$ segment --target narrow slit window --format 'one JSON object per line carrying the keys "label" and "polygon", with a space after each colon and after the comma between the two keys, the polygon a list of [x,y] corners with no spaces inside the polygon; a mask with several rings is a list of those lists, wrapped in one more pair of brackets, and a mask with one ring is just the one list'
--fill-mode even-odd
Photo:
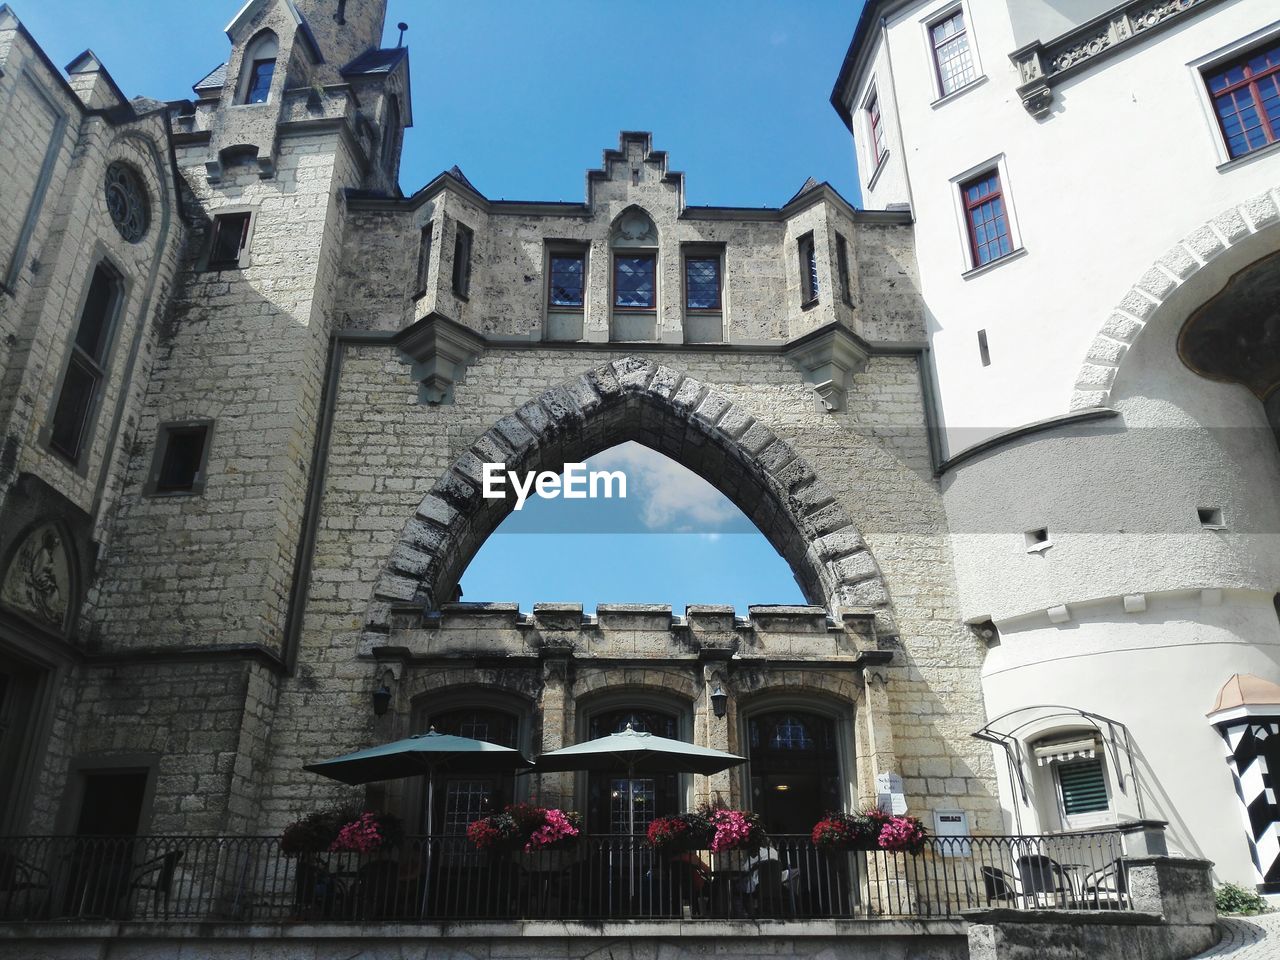
{"label": "narrow slit window", "polygon": [[960,189],[964,205],[966,221],[974,269],[1014,252],[999,171],[991,170],[961,184]]}
{"label": "narrow slit window", "polygon": [[72,344],[71,353],[49,429],[49,446],[73,462],[78,462],[83,449],[86,431],[106,373],[107,353],[119,307],[121,288],[118,276],[105,264],[99,263],[95,269]]}
{"label": "narrow slit window", "polygon": [[985,368],[991,364],[987,333],[985,329],[978,330],[977,336],[981,363]]}
{"label": "narrow slit window", "polygon": [[207,265],[209,270],[232,269],[241,267],[241,259],[247,247],[251,215],[248,211],[215,216],[209,257]]}
{"label": "narrow slit window", "polygon": [[428,223],[421,228],[420,235],[420,243],[416,274],[416,298],[420,298],[425,295],[428,285],[431,252],[432,246],[432,224]]}
{"label": "narrow slit window", "polygon": [[848,245],[844,236],[837,232],[836,239],[837,265],[841,287],[841,298],[844,304],[853,305],[853,297],[852,284],[849,265]]}
{"label": "narrow slit window", "polygon": [[819,296],[818,271],[814,239],[812,234],[808,234],[800,238],[798,246],[802,288],[803,304],[807,306],[816,302]]}
{"label": "narrow slit window", "polygon": [[456,229],[452,278],[452,287],[455,294],[465,299],[469,296],[472,268],[471,262],[473,242],[473,233],[471,229],[459,223]]}

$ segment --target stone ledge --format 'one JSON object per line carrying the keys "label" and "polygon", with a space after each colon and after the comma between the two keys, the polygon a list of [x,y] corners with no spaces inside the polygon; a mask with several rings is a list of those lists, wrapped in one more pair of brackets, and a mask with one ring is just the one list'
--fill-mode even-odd
{"label": "stone ledge", "polygon": [[214,921],[190,922],[29,923],[0,923],[0,940],[85,940],[94,939],[273,940],[312,940],[454,939],[598,937],[613,938],[707,938],[772,936],[802,938],[845,937],[963,937],[967,926],[963,920],[853,919],[784,921],[710,920],[521,921],[434,923],[274,923]]}
{"label": "stone ledge", "polygon": [[1108,911],[1092,910],[1022,910],[1009,908],[961,910],[961,916],[967,923],[980,924],[1050,924],[1075,925],[1154,926],[1163,924],[1162,915],[1143,911],[1121,910]]}

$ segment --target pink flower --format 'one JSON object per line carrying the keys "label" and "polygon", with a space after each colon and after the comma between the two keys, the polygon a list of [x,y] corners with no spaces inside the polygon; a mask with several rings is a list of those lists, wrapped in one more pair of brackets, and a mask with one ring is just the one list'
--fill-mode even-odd
{"label": "pink flower", "polygon": [[541,848],[551,846],[563,840],[577,836],[579,832],[562,810],[553,808],[546,810],[543,825],[535,829],[531,834],[524,848],[525,852],[532,852]]}
{"label": "pink flower", "polygon": [[331,852],[347,852],[368,853],[376,851],[384,845],[384,838],[379,829],[376,814],[366,812],[355,820],[343,826],[330,847]]}

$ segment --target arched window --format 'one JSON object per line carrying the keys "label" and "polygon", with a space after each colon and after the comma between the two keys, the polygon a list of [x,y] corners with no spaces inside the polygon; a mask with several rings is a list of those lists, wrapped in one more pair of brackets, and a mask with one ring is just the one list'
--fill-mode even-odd
{"label": "arched window", "polygon": [[242,62],[239,96],[236,101],[242,104],[268,103],[279,47],[275,34],[269,31],[264,31],[256,37],[247,45]]}
{"label": "arched window", "polygon": [[747,719],[747,729],[751,779],[752,807],[761,817],[768,831],[777,834],[807,833],[826,812],[842,809],[841,760],[837,742],[835,721],[828,716],[795,710],[755,713]]}
{"label": "arched window", "polygon": [[[627,769],[620,767],[614,770],[593,772],[588,776],[587,827],[592,833],[643,834],[655,818],[680,812],[679,776],[675,774],[651,774],[629,777]],[[592,714],[587,722],[587,739],[593,739],[624,731],[629,726],[634,730],[674,739],[681,739],[679,719],[675,713],[647,705],[636,704],[616,707]]]}
{"label": "arched window", "polygon": [[611,296],[612,310],[612,339],[624,341],[651,341],[657,338],[658,284],[658,234],[652,219],[640,208],[629,208],[617,218],[611,236],[612,258]]}
{"label": "arched window", "polygon": [[393,176],[395,172],[396,148],[397,140],[401,127],[401,117],[398,101],[395,97],[390,97],[383,125],[381,145],[381,163],[388,176]]}
{"label": "arched window", "polygon": [[[437,781],[432,821],[436,832],[451,835],[464,834],[468,825],[474,820],[500,810],[514,800],[514,774],[509,771],[484,775],[466,774],[444,775]],[[519,748],[520,718],[514,713],[488,706],[458,708],[426,713],[422,721],[439,733],[483,740],[503,746]]]}
{"label": "arched window", "polygon": [[96,265],[82,308],[58,399],[49,428],[48,443],[51,448],[77,465],[84,451],[87,432],[107,374],[107,362],[123,292],[121,277],[105,260]]}

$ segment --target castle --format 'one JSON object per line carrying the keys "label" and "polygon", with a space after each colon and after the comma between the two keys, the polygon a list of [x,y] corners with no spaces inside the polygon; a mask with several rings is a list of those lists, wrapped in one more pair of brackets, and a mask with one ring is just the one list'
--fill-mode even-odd
{"label": "castle", "polygon": [[[1267,0],[869,0],[831,96],[853,136],[866,210],[812,180],[777,209],[686,206],[683,179],[647,132],[624,132],[587,176],[581,202],[489,200],[455,166],[407,197],[398,188],[401,143],[413,121],[407,47],[383,48],[385,0],[249,0],[227,27],[229,55],[180,102],[127,99],[90,50],[58,71],[7,5],[0,12],[0,759],[0,835],[265,835],[338,798],[395,811],[421,831],[427,798],[408,780],[352,790],[302,771],[302,763],[438,727],[539,753],[632,725],[748,757],[743,770],[652,778],[637,787],[660,814],[714,799],[759,811],[775,832],[802,835],[824,811],[898,802],[932,827],[949,817],[977,835],[1164,830],[1171,853],[1214,862],[1215,878],[1280,891],[1280,646],[1279,369],[1273,359],[1280,257],[1280,24]],[[697,471],[741,508],[792,567],[809,606],[689,607],[454,603],[460,574],[511,506],[479,497],[483,465],[553,470],[630,439]],[[435,797],[437,821],[458,830],[485,809],[529,795],[522,777],[462,778]],[[540,798],[582,810],[594,832],[617,827],[607,775],[545,775]]]}

